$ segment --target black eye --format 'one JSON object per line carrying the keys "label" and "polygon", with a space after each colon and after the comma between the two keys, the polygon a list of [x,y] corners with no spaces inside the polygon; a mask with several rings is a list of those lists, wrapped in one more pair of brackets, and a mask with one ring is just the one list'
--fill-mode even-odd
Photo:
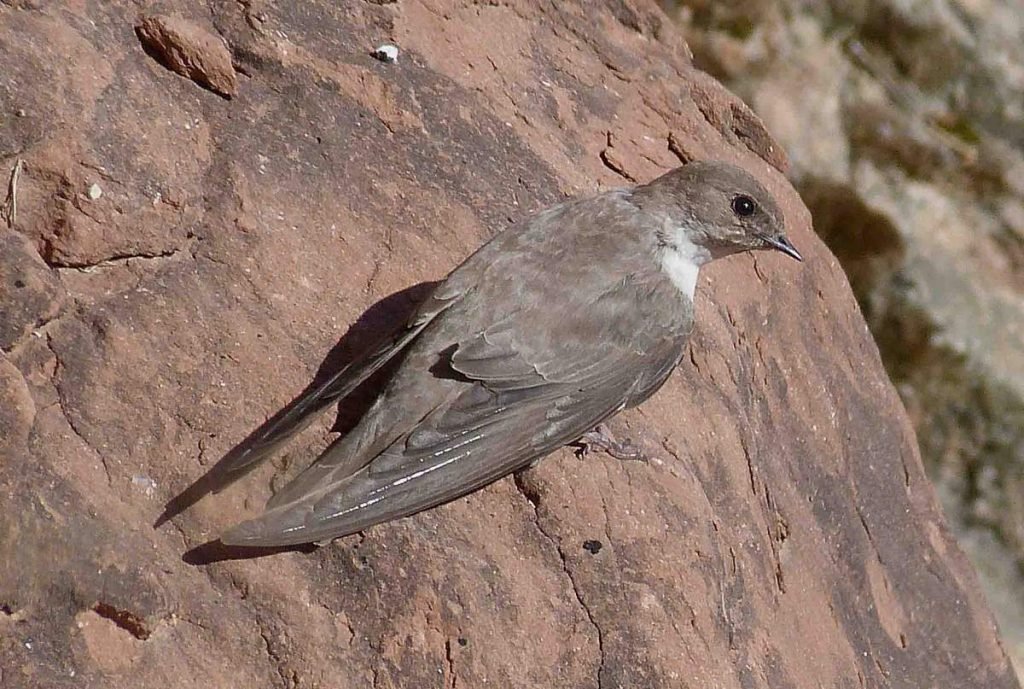
{"label": "black eye", "polygon": [[756,203],[749,196],[743,195],[738,195],[733,198],[731,206],[736,215],[743,217],[747,217],[753,215],[757,208]]}

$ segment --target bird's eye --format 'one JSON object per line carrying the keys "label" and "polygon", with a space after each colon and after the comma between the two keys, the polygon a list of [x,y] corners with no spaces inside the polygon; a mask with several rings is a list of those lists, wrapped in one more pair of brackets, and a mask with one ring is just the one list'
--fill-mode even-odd
{"label": "bird's eye", "polygon": [[757,207],[753,199],[745,195],[737,195],[732,200],[731,206],[736,215],[743,217],[747,217],[753,215]]}

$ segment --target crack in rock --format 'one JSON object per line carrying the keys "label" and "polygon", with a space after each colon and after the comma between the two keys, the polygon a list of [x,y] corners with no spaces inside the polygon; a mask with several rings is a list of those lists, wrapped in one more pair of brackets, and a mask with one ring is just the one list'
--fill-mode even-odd
{"label": "crack in rock", "polygon": [[45,344],[54,357],[55,364],[50,381],[57,398],[57,404],[70,429],[99,460],[104,470],[108,486],[113,486],[113,478],[106,458],[85,436],[77,426],[69,409],[68,402],[64,393],[57,381],[57,377],[64,366],[60,356],[54,347],[52,335],[46,331],[45,336]]}
{"label": "crack in rock", "polygon": [[257,613],[254,620],[258,628],[260,636],[264,644],[266,655],[274,668],[282,686],[289,689],[298,685],[299,679],[295,671],[289,673],[286,667],[287,663],[285,659],[281,658],[279,652],[275,649],[272,637]]}
{"label": "crack in rock", "polygon": [[559,558],[562,570],[569,582],[576,600],[586,616],[595,633],[598,647],[599,661],[596,676],[596,689],[604,689],[603,679],[606,659],[604,645],[604,636],[602,630],[585,600],[569,567],[565,553],[555,536],[542,526],[539,510],[540,496],[535,487],[528,485],[523,478],[523,471],[513,474],[514,484],[517,490],[521,493],[531,506],[533,514],[533,521],[539,533],[552,544]]}
{"label": "crack in rock", "polygon": [[82,272],[89,272],[96,269],[114,266],[124,266],[134,260],[157,261],[175,258],[180,254],[187,252],[191,254],[191,246],[187,246],[159,251],[116,254],[100,260],[88,262],[61,261],[56,259],[43,257],[49,268],[59,271],[64,270],[76,270]]}
{"label": "crack in rock", "polygon": [[448,689],[456,689],[457,681],[457,676],[455,671],[451,640],[446,638],[445,643],[445,656],[447,667],[447,673],[448,681],[446,682]]}

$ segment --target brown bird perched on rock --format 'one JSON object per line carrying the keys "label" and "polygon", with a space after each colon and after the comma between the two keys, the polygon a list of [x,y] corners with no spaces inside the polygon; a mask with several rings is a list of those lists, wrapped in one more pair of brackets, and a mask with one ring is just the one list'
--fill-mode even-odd
{"label": "brown bird perched on rock", "polygon": [[743,251],[773,248],[801,261],[800,255],[784,234],[784,220],[773,198],[750,174],[730,164],[695,161],[634,189],[615,190],[553,206],[497,234],[438,284],[398,334],[340,371],[223,462],[227,483],[249,471],[307,424],[313,414],[345,396],[398,353],[405,355],[392,378],[355,428],[332,443],[315,462],[268,501],[264,514],[231,528],[220,540],[229,545],[274,546],[307,543],[342,536],[453,500],[539,460],[557,448],[585,436],[600,444],[602,436],[587,433],[621,410],[642,403],[660,387],[679,362],[693,323],[693,302],[699,268],[710,260]]}

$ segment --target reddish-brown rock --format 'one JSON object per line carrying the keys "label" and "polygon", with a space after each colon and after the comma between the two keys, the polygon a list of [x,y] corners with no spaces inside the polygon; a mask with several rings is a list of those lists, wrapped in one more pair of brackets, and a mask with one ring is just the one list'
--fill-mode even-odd
{"label": "reddish-brown rock", "polygon": [[[25,110],[25,117],[0,117],[0,165],[24,158],[16,231],[36,248],[48,271],[50,307],[21,303],[6,313],[23,314],[1,356],[0,685],[7,687],[482,687],[1017,687],[974,577],[946,529],[916,452],[916,442],[838,264],[811,232],[807,213],[780,170],[786,160],[749,110],[689,64],[688,49],[663,14],[647,2],[458,4],[443,1],[266,3],[258,0],[203,8],[248,77],[230,101],[155,69],[133,33],[134,2],[0,7],[0,113]],[[755,173],[778,195],[804,265],[767,255],[737,257],[712,266],[700,280],[697,329],[683,365],[656,398],[616,422],[656,456],[648,465],[558,451],[537,468],[443,507],[316,550],[194,565],[181,555],[260,507],[280,474],[292,474],[324,443],[330,419],[312,428],[277,463],[154,530],[162,505],[325,368],[409,310],[408,292],[369,310],[334,354],[331,347],[373,304],[413,284],[438,278],[506,223],[566,196],[650,178],[686,158],[730,159]],[[368,52],[386,40],[403,49],[398,64],[378,63]],[[170,2],[160,11],[187,13],[191,4]]]}
{"label": "reddish-brown rock", "polygon": [[167,68],[200,84],[223,96],[230,97],[237,92],[237,82],[229,51],[223,40],[194,23],[177,16],[161,16],[157,15],[144,18],[135,29],[144,46]]}
{"label": "reddish-brown rock", "polygon": [[0,229],[0,350],[8,350],[37,327],[42,326],[59,312],[62,292],[58,278],[42,260],[29,239],[15,232]]}

